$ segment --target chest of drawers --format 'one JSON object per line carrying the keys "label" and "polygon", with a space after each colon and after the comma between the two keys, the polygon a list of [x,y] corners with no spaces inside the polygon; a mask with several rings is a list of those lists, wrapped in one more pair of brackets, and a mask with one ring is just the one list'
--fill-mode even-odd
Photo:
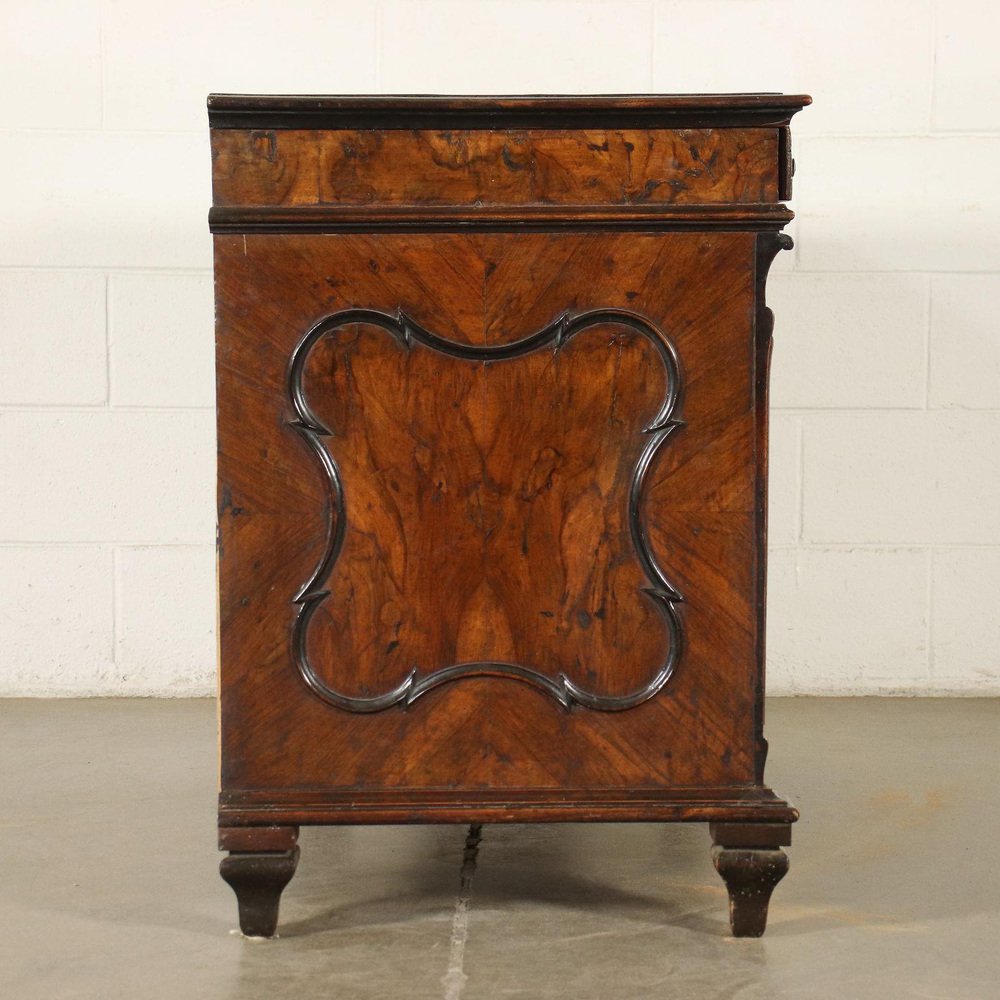
{"label": "chest of drawers", "polygon": [[765,786],[763,720],[768,368],[772,320],[763,298],[768,266],[789,241],[790,118],[809,98],[774,95],[585,98],[219,97],[210,97],[217,336],[221,774],[219,825],[223,875],[236,891],[244,933],[273,935],[280,893],[294,872],[300,824],[682,821],[710,823],[715,864],[729,889],[734,934],[762,934],[771,890],[784,873],[794,809]]}

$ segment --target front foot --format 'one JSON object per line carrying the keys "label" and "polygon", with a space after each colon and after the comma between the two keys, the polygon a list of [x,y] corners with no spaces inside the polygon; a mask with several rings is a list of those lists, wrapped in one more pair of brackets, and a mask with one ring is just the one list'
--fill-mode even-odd
{"label": "front foot", "polygon": [[[280,895],[295,873],[300,851],[296,843],[297,831],[292,828],[274,828],[266,831],[233,831],[229,837],[220,830],[220,846],[231,849],[231,853],[220,862],[220,874],[237,896],[240,928],[245,937],[274,938],[277,927]],[[289,848],[285,850],[269,849],[278,846]],[[278,830],[282,831],[281,836],[273,836]]]}
{"label": "front foot", "polygon": [[761,937],[766,929],[769,902],[773,889],[789,870],[789,859],[779,847],[790,843],[790,826],[777,824],[717,824],[712,827],[713,845],[712,856],[714,865],[726,885],[729,897],[729,915],[733,937]]}

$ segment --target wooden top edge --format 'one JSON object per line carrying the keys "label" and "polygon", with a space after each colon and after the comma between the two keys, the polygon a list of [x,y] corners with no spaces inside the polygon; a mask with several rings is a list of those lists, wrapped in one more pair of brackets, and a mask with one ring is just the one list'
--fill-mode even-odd
{"label": "wooden top edge", "polygon": [[783,203],[728,203],[592,205],[553,204],[537,205],[445,205],[423,206],[416,205],[378,206],[330,204],[306,205],[216,206],[211,210],[220,218],[258,215],[277,218],[298,218],[321,217],[355,219],[399,218],[404,219],[447,219],[457,217],[473,219],[507,218],[516,219],[565,219],[586,221],[603,218],[621,220],[691,219],[696,221],[708,218],[745,221],[764,220],[790,221],[795,215]]}
{"label": "wooden top edge", "polygon": [[810,96],[773,93],[737,94],[554,95],[489,96],[401,95],[264,95],[210,94],[206,102],[212,128],[285,128],[358,127],[383,128],[456,127],[612,127],[630,124],[684,127],[786,124],[793,114],[811,103]]}
{"label": "wooden top edge", "polygon": [[775,92],[750,93],[601,95],[500,95],[484,96],[462,95],[275,95],[209,94],[207,101],[209,110],[249,111],[258,110],[330,110],[352,108],[412,110],[489,110],[522,109],[643,108],[647,109],[704,108],[724,107],[730,109],[767,107],[799,110],[811,103],[811,97],[804,95],[787,95]]}

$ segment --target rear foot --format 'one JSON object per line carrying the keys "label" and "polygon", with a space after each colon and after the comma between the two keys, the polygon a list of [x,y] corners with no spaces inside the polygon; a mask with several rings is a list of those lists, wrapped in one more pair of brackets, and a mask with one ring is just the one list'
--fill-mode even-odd
{"label": "rear foot", "polygon": [[778,845],[790,843],[790,829],[787,825],[741,824],[718,824],[711,827],[714,843],[712,854],[714,866],[724,881],[728,890],[731,931],[734,937],[761,937],[766,929],[769,903],[773,889],[789,870],[789,859]]}
{"label": "rear foot", "polygon": [[[234,851],[221,861],[220,874],[235,892],[238,903],[240,928],[243,934],[250,937],[274,937],[277,925],[280,895],[295,873],[300,852],[295,840],[296,830],[286,838],[294,845],[283,851],[264,850]],[[240,838],[249,846],[256,831],[239,831]],[[228,843],[222,838],[223,846],[237,846]],[[262,831],[268,835],[272,831]]]}

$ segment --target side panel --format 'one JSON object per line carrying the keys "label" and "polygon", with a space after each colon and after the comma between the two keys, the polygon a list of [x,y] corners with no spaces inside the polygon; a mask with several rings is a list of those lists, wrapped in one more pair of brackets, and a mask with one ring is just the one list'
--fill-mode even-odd
{"label": "side panel", "polygon": [[[757,673],[754,354],[754,235],[750,233],[522,233],[216,237],[223,793],[370,790],[554,790],[735,786],[754,782]],[[671,414],[684,420],[654,450],[633,511],[629,492],[671,388],[662,352],[636,325],[597,321],[563,343],[542,337],[535,348],[487,358],[493,350],[594,310],[626,311],[665,336],[676,350],[683,391]],[[348,711],[325,702],[305,681],[303,656],[320,684],[361,704],[458,664],[495,663],[506,668],[459,677],[381,711]],[[612,701],[648,686],[674,660],[673,673],[649,700],[617,712],[561,703],[545,686],[517,676],[512,666]],[[361,321],[346,322],[314,340],[290,386],[292,359],[310,329],[325,318],[352,309],[407,316],[414,327],[459,349]],[[679,640],[655,595],[643,547],[684,601],[670,602],[684,631]],[[303,588],[315,598],[307,628],[301,629]],[[303,413],[323,432],[302,434]],[[635,518],[646,535],[637,546]]]}

